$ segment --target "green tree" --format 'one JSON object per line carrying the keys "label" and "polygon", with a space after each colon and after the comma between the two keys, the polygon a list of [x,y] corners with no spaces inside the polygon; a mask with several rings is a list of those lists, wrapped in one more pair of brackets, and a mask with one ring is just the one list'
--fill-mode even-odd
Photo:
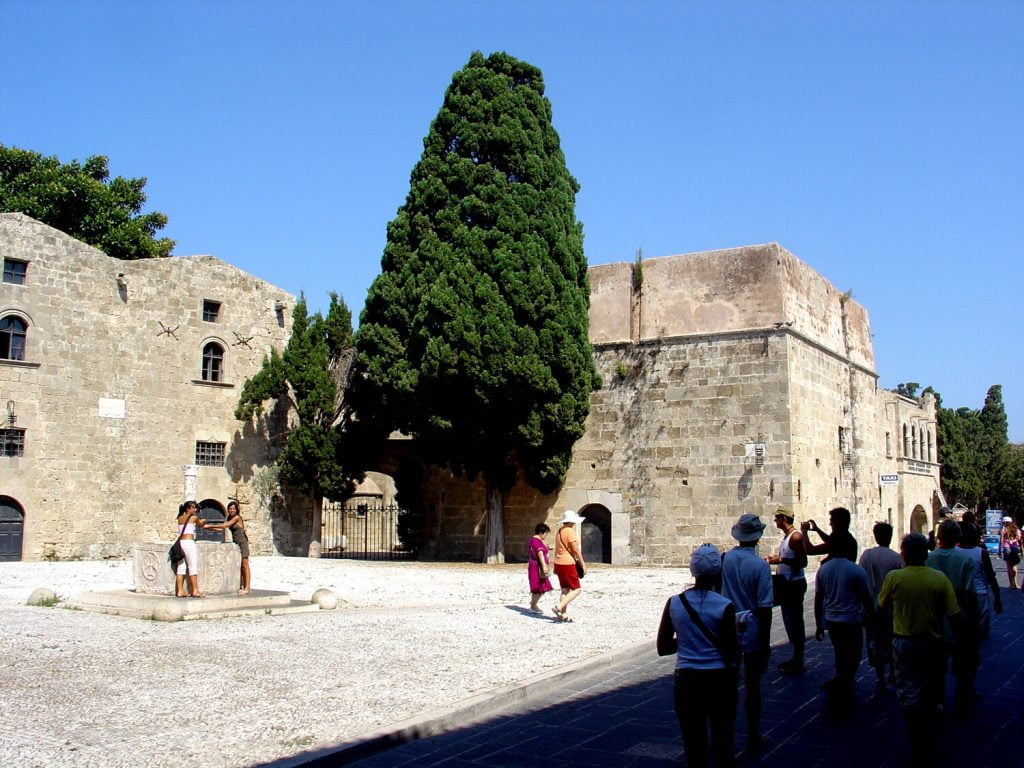
{"label": "green tree", "polygon": [[988,502],[989,507],[1001,507],[1002,501],[1000,497],[1006,483],[1006,474],[1009,469],[1010,457],[1010,447],[1007,435],[1008,431],[1008,420],[1002,397],[1002,385],[994,385],[989,388],[979,416],[980,430],[978,452],[985,484],[982,495]]}
{"label": "green tree", "polygon": [[913,398],[917,398],[917,392],[920,387],[919,382],[909,382],[905,383],[899,383],[893,391],[897,394],[907,397]]}
{"label": "green tree", "polygon": [[262,414],[266,401],[283,399],[289,407],[289,428],[284,446],[276,459],[280,480],[287,485],[309,495],[312,501],[311,542],[319,542],[323,501],[325,496],[340,497],[351,492],[354,473],[348,472],[341,431],[337,428],[341,419],[342,399],[339,395],[339,381],[343,381],[353,354],[351,314],[341,298],[332,292],[326,319],[318,312],[309,317],[304,296],[297,302],[293,311],[291,336],[281,356],[273,348],[259,371],[245,382],[234,414],[237,419],[247,421]]}
{"label": "green tree", "polygon": [[981,471],[977,446],[981,432],[981,425],[977,411],[969,408],[950,409],[939,406],[937,410],[937,434],[938,456],[941,465],[940,480],[947,502],[951,505],[958,503],[971,507],[977,506],[981,499],[985,483]]}
{"label": "green tree", "polygon": [[1018,521],[1024,519],[1024,445],[1018,444],[1010,446],[1007,466],[1000,494],[1001,503],[1004,509]]}
{"label": "green tree", "polygon": [[587,333],[589,290],[581,227],[575,216],[576,181],[567,170],[539,69],[503,53],[475,54],[455,75],[425,140],[422,156],[412,171],[408,198],[389,225],[381,272],[369,291],[356,340],[358,355],[349,398],[362,424],[372,422],[378,433],[398,429],[414,437],[422,460],[471,479],[482,475],[486,485],[487,523],[484,552],[486,562],[504,561],[504,497],[522,471],[527,483],[543,492],[555,491],[564,479],[574,442],[582,435],[596,374]]}
{"label": "green tree", "polygon": [[140,213],[146,201],[144,178],[109,177],[108,158],[99,155],[90,157],[81,166],[76,160],[63,165],[57,157],[45,157],[36,152],[0,145],[0,210],[21,212],[103,251],[116,258],[131,259],[169,256],[174,246],[174,240],[154,237],[166,224],[168,218],[160,212]]}

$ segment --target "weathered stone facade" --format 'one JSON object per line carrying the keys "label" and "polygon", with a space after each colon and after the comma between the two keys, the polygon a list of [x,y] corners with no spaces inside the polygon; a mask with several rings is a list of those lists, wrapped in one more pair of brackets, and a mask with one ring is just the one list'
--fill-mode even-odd
{"label": "weathered stone facade", "polygon": [[[877,388],[867,311],[783,248],[774,244],[645,260],[639,273],[631,263],[591,267],[590,335],[604,387],[593,395],[585,436],[575,446],[572,464],[561,492],[545,497],[520,484],[508,496],[506,507],[506,552],[510,558],[522,558],[535,522],[556,518],[563,508],[574,507],[596,524],[590,532],[584,523],[584,547],[591,543],[591,557],[619,563],[683,564],[696,543],[731,545],[729,529],[740,513],[759,513],[770,523],[775,506],[792,506],[800,520],[812,517],[825,526],[828,509],[840,505],[852,510],[854,531],[864,547],[871,543],[870,528],[878,520],[889,520],[899,533],[928,524],[939,501],[935,440],[935,403],[929,396],[918,402]],[[482,551],[484,508],[482,487],[438,473],[426,484],[427,555],[438,557],[478,557]],[[902,441],[904,427],[918,437],[916,443]]]}
{"label": "weathered stone facade", "polygon": [[[0,213],[0,253],[5,263],[5,281],[0,284],[0,322],[11,317],[0,358],[0,398],[14,415],[14,424],[6,423],[6,438],[22,430],[23,452],[8,441],[0,461],[0,502],[8,515],[23,514],[22,559],[127,557],[136,542],[173,540],[175,510],[187,494],[185,466],[210,463],[193,469],[194,499],[241,500],[254,553],[289,550],[295,533],[287,517],[273,518],[251,486],[255,473],[270,462],[267,436],[233,419],[233,411],[245,379],[255,373],[272,346],[281,349],[289,336],[294,297],[209,255],[128,261],[115,259],[25,215]],[[21,354],[11,328],[25,342]]]}
{"label": "weathered stone facade", "polygon": [[[591,268],[590,334],[604,387],[592,395],[590,415],[562,490],[546,497],[520,482],[506,499],[506,555],[523,559],[534,525],[572,507],[588,517],[582,529],[589,559],[619,563],[682,564],[695,544],[708,541],[727,546],[730,525],[744,511],[766,516],[779,504],[824,523],[831,506],[851,508],[856,536],[867,546],[873,521],[889,520],[899,532],[929,527],[939,501],[934,399],[913,400],[877,388],[867,312],[786,250],[775,244],[660,258]],[[270,502],[264,473],[273,452],[265,427],[239,423],[232,415],[243,381],[257,371],[270,347],[283,348],[289,333],[294,297],[208,255],[122,262],[21,214],[0,214],[0,251],[6,266],[0,293],[0,326],[0,403],[10,404],[0,468],[0,539],[20,524],[18,556],[24,559],[126,557],[135,543],[173,539],[173,514],[182,498],[242,502],[253,553],[304,554],[311,538],[309,501],[295,498],[291,510]],[[425,557],[477,560],[482,555],[485,519],[483,485],[433,471],[423,489]],[[286,416],[275,414],[268,429],[283,433]],[[222,466],[195,466],[204,457],[216,465],[218,445],[224,450]]]}

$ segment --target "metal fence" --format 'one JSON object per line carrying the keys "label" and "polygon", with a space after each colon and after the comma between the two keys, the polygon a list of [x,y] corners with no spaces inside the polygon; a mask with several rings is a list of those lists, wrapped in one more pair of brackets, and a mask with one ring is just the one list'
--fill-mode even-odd
{"label": "metal fence", "polygon": [[398,518],[401,511],[397,505],[373,501],[350,501],[343,503],[325,500],[322,514],[321,557],[388,560],[411,559],[411,554],[402,547],[397,531]]}

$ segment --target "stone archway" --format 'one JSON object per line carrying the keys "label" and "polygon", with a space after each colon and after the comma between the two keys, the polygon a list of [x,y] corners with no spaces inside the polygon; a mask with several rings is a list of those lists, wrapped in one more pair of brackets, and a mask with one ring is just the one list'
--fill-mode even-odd
{"label": "stone archway", "polygon": [[928,520],[928,516],[923,506],[917,504],[912,511],[910,521],[910,531],[927,535],[930,529]]}
{"label": "stone archway", "polygon": [[0,561],[20,561],[22,557],[22,551],[24,531],[24,512],[19,503],[10,497],[0,496]]}
{"label": "stone archway", "polygon": [[577,512],[585,518],[580,529],[581,546],[584,559],[588,562],[611,563],[611,512],[601,504],[589,504]]}

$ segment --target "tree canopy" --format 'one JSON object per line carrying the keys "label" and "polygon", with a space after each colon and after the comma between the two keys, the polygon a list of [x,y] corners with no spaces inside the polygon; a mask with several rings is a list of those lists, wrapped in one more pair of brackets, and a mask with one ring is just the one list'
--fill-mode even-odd
{"label": "tree canopy", "polygon": [[319,541],[322,504],[324,496],[340,497],[351,491],[353,474],[348,471],[344,456],[343,436],[338,428],[341,405],[338,381],[343,378],[353,351],[351,314],[341,298],[332,292],[326,319],[318,312],[309,317],[304,296],[295,304],[292,317],[292,333],[282,355],[272,349],[259,371],[245,382],[235,412],[235,418],[244,421],[261,416],[266,401],[284,399],[290,408],[289,427],[284,445],[276,460],[282,482],[311,496],[313,503],[312,527],[313,541]]}
{"label": "tree canopy", "polygon": [[146,178],[109,177],[108,157],[98,155],[89,157],[82,165],[75,161],[63,164],[57,157],[46,157],[36,152],[0,145],[0,210],[23,213],[103,251],[116,258],[131,259],[169,256],[174,246],[174,240],[154,237],[166,224],[168,218],[160,212],[140,213],[146,201]]}
{"label": "tree canopy", "polygon": [[379,431],[401,430],[416,438],[416,448],[424,460],[472,479],[481,474],[486,482],[489,512],[484,556],[490,561],[503,560],[503,497],[522,469],[527,482],[544,493],[558,489],[569,466],[572,446],[583,433],[590,393],[597,380],[588,333],[589,290],[581,224],[575,218],[576,181],[567,170],[539,69],[502,52],[485,57],[477,51],[454,77],[424,142],[424,152],[412,171],[408,198],[388,226],[381,273],[370,288],[356,340],[358,355],[349,399],[362,422],[373,422]]}
{"label": "tree canopy", "polygon": [[[1024,452],[1010,445],[1007,436],[1008,425],[1001,385],[993,385],[988,390],[983,407],[979,410],[963,407],[953,409],[942,407],[941,397],[937,394],[937,422],[938,454],[941,465],[941,484],[949,504],[961,503],[969,507],[998,508],[1024,513]],[[925,391],[934,391],[929,387]]]}

